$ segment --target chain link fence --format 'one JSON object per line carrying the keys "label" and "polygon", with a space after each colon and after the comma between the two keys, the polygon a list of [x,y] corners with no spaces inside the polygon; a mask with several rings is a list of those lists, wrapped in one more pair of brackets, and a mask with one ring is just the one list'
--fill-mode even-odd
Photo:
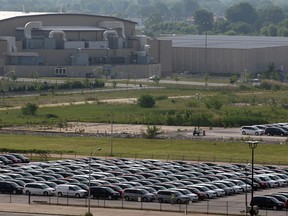
{"label": "chain link fence", "polygon": [[[208,200],[204,201],[195,202],[187,204],[172,204],[168,203],[148,202],[142,202],[140,198],[138,201],[126,201],[123,199],[114,200],[98,199],[90,199],[90,208],[116,208],[121,209],[144,210],[148,210],[168,212],[178,212],[189,215],[193,215],[193,213],[211,214],[232,215],[248,215],[250,214],[246,211],[245,202],[221,201],[221,199]],[[0,197],[1,201],[5,203],[25,203],[28,205],[42,204],[49,205],[65,206],[84,207],[88,208],[89,202],[88,197],[82,198],[65,197],[49,196],[32,196],[8,194],[1,194]],[[277,210],[259,209],[259,215],[264,216],[288,216],[288,209]]]}

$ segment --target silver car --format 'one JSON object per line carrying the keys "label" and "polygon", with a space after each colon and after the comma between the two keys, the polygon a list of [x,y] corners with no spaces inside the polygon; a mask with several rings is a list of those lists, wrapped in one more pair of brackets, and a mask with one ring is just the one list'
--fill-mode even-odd
{"label": "silver car", "polygon": [[145,189],[133,188],[129,188],[124,190],[123,196],[126,201],[128,201],[132,200],[137,201],[150,202],[155,200],[156,198],[156,196],[154,194],[150,193],[146,190]]}
{"label": "silver car", "polygon": [[256,127],[257,126],[242,126],[240,130],[243,136],[244,135],[263,135],[265,131]]}
{"label": "silver car", "polygon": [[172,189],[173,190],[161,190],[157,192],[157,198],[158,202],[162,203],[163,202],[167,202],[172,204],[177,203],[181,204],[182,203],[189,203],[190,199],[190,197],[186,195],[182,195],[179,191],[176,191]]}

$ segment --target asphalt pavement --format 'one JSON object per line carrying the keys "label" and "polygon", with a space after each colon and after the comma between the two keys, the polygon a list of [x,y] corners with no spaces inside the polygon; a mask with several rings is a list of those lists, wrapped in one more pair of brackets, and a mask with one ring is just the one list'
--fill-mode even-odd
{"label": "asphalt pavement", "polygon": [[[84,216],[87,211],[88,211],[87,207],[78,207],[58,205],[48,205],[34,204],[28,205],[30,204],[10,203],[0,203],[0,216],[26,216],[39,215],[50,216],[54,215],[69,216]],[[177,213],[179,212],[169,212],[157,211],[141,210],[137,210],[106,208],[91,208],[91,213],[95,216],[154,216],[176,216],[185,215],[185,212]],[[193,216],[204,216],[204,214],[198,214],[194,213],[193,212]],[[208,215],[213,216],[212,213]],[[192,215],[190,212],[189,215]]]}

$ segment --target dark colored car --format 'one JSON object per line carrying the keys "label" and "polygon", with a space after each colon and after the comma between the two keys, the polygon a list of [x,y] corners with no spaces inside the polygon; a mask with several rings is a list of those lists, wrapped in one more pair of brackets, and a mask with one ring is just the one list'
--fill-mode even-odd
{"label": "dark colored car", "polygon": [[275,136],[273,135],[280,136],[287,136],[288,134],[288,132],[282,129],[282,128],[273,127],[269,127],[265,129],[265,134],[269,136]]}
{"label": "dark colored car", "polygon": [[[245,183],[250,184],[248,185],[252,186],[252,180],[249,178],[243,177],[239,177],[241,178],[236,178],[244,182]],[[257,190],[260,189],[260,184],[256,182],[253,182],[253,190]]]}
{"label": "dark colored car", "polygon": [[6,193],[21,194],[23,191],[23,187],[22,187],[17,184],[13,182],[0,181],[0,192],[2,193]]}
{"label": "dark colored car", "polygon": [[22,161],[18,158],[12,155],[9,155],[7,154],[2,156],[6,158],[9,160],[10,160],[14,163],[21,163]]}
{"label": "dark colored car", "polygon": [[288,198],[282,194],[269,194],[264,196],[270,196],[275,198],[281,202],[283,202],[286,209],[287,207],[288,209]]}
{"label": "dark colored car", "polygon": [[0,161],[1,161],[5,164],[3,165],[13,164],[13,161],[12,161],[8,159],[2,155],[0,157]]}
{"label": "dark colored car", "polygon": [[120,194],[116,191],[115,191],[112,189],[108,187],[91,187],[90,189],[90,193],[91,197],[96,198],[112,199],[116,199],[120,198]]}
{"label": "dark colored car", "polygon": [[284,207],[284,203],[280,201],[273,197],[263,196],[254,196],[250,204],[252,206],[258,206],[260,208],[265,208],[277,210],[278,209],[283,209]]}

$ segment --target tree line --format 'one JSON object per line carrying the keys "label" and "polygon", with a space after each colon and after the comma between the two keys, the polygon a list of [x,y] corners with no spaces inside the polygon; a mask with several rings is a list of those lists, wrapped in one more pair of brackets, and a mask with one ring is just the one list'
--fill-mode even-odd
{"label": "tree line", "polygon": [[156,13],[148,17],[145,23],[144,34],[152,36],[157,36],[161,34],[204,34],[239,35],[268,36],[279,36],[288,37],[288,17],[283,8],[276,5],[271,5],[262,7],[257,10],[253,5],[247,2],[241,2],[227,8],[224,12],[223,16],[217,16],[212,12],[206,9],[200,8],[194,11],[190,21],[176,21],[174,22],[165,20],[160,13]]}

